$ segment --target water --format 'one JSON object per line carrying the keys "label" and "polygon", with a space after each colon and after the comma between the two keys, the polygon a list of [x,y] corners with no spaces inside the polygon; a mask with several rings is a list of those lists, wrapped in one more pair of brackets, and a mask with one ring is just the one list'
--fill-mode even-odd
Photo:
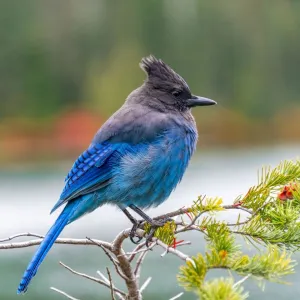
{"label": "water", "polygon": [[[282,160],[296,158],[300,152],[300,146],[242,150],[236,151],[223,149],[223,150],[198,153],[192,162],[182,182],[166,203],[148,213],[153,216],[185,206],[189,206],[198,195],[222,196],[226,203],[231,203],[237,195],[246,192],[249,187],[257,182],[257,171],[262,165],[269,164],[275,166]],[[13,171],[1,170],[0,175],[1,206],[0,215],[0,238],[22,232],[34,232],[44,234],[56,219],[57,213],[49,216],[49,212],[55,203],[63,186],[63,179],[68,167],[64,165],[40,170],[32,168],[18,168]],[[76,270],[97,276],[96,271],[100,269],[103,273],[110,264],[100,249],[92,247],[56,245],[52,250],[31,285],[25,297],[29,299],[63,299],[64,297],[50,290],[49,286],[54,286],[67,292],[79,299],[110,299],[108,289],[73,275],[58,265],[58,261],[62,261]],[[158,249],[147,256],[142,273],[142,282],[149,276],[154,277],[145,294],[145,299],[168,299],[182,291],[176,284],[176,275],[182,262],[177,258],[169,255],[163,258],[159,257],[162,250]],[[106,206],[68,226],[62,233],[62,237],[84,237],[88,236],[104,240],[110,240],[121,230],[130,226],[129,222],[124,215],[113,207]],[[0,299],[10,300],[17,299],[16,288],[23,272],[34,251],[33,247],[24,249],[4,250],[0,251]],[[267,283],[264,294],[253,281],[249,280],[245,285],[251,294],[250,299],[279,299],[284,297],[288,299],[298,299],[300,285],[284,286]],[[203,236],[193,233],[182,237],[193,241],[193,246],[182,249],[190,255],[204,250]],[[300,271],[298,267],[298,274],[289,277],[288,281],[296,283],[300,277]],[[186,293],[181,299],[197,299],[193,294]],[[113,273],[113,277],[118,286],[122,287],[122,283],[117,280],[117,275]],[[221,274],[226,277],[228,273],[218,271],[208,276]],[[131,246],[127,242],[126,246],[129,251]],[[226,217],[232,220],[233,214]]]}

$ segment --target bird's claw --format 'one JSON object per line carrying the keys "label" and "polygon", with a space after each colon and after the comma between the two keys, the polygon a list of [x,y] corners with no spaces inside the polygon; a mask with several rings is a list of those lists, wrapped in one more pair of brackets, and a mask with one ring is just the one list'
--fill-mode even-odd
{"label": "bird's claw", "polygon": [[[149,247],[150,243],[151,243],[155,233],[156,229],[163,226],[168,222],[172,222],[174,220],[171,218],[164,218],[166,219],[152,220],[150,224],[151,225],[150,230],[146,237],[146,247],[150,248]],[[137,230],[144,221],[137,221],[133,226],[130,232],[130,240],[135,244],[139,244],[142,239],[142,237],[136,235]],[[137,237],[137,240],[134,239]]]}
{"label": "bird's claw", "polygon": [[[136,232],[139,227],[143,222],[144,221],[137,221],[133,226],[130,232],[130,238],[131,242],[135,244],[139,244],[143,237],[137,236]],[[137,237],[137,240],[134,239]]]}

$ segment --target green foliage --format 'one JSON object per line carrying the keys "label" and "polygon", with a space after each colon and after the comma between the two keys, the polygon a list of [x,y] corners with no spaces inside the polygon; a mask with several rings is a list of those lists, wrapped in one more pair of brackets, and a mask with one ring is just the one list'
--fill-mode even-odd
{"label": "green foliage", "polygon": [[245,258],[238,259],[228,264],[228,268],[232,269],[241,275],[245,275],[250,274],[254,277],[260,279],[264,279],[275,282],[281,282],[281,278],[287,275],[295,273],[294,272],[295,261],[291,259],[289,254],[285,251],[280,251],[278,247],[274,246],[269,246],[265,254],[258,254],[250,258],[246,264],[245,262]]}
{"label": "green foliage", "polygon": [[235,203],[242,202],[244,207],[253,209],[254,211],[260,208],[266,201],[270,201],[274,199],[277,195],[276,194],[283,186],[291,183],[300,180],[300,160],[292,161],[286,160],[273,169],[269,167],[264,167],[258,175],[259,181],[257,185],[250,188],[248,192],[244,197],[240,196],[236,199]]}
{"label": "green foliage", "polygon": [[222,278],[218,278],[220,279],[215,279],[210,281],[206,281],[201,288],[198,293],[200,297],[201,300],[243,300],[248,298],[248,293],[243,291],[243,287],[239,285],[234,285],[232,278],[228,278],[224,279]]}
{"label": "green foliage", "polygon": [[[205,238],[207,242],[207,250],[205,255],[200,254],[192,258],[193,262],[187,261],[186,265],[181,267],[178,277],[179,283],[187,290],[192,290],[198,294],[201,299],[246,299],[248,294],[244,293],[239,284],[234,284],[232,279],[218,279],[211,281],[205,281],[206,274],[212,269],[227,269],[233,271],[242,276],[250,276],[261,283],[265,280],[282,283],[285,276],[294,273],[295,261],[291,259],[291,253],[285,249],[297,250],[300,246],[300,224],[299,220],[300,208],[300,161],[285,161],[273,169],[264,168],[260,175],[258,184],[250,188],[246,196],[239,196],[232,206],[222,206],[222,198],[206,198],[200,197],[193,205],[189,211],[192,224],[205,234]],[[213,218],[211,214],[222,210],[231,208],[245,210],[250,216],[246,220],[241,222],[240,216],[235,224],[227,224],[217,219],[215,214]],[[240,246],[235,243],[235,234],[241,235],[254,246],[258,244],[266,246],[266,251],[257,250],[260,252],[252,256],[243,254]],[[210,216],[202,215],[209,212]]]}
{"label": "green foliage", "polygon": [[[173,222],[166,222],[164,225],[164,226],[157,228],[157,229],[154,234],[154,236],[163,242],[167,245],[171,245],[174,240],[175,236],[174,233],[176,228],[176,224]],[[148,223],[146,223],[144,228],[146,233],[149,233],[151,228],[151,225]]]}
{"label": "green foliage", "polygon": [[223,223],[214,222],[208,225],[207,226],[207,234],[205,238],[207,239],[208,243],[208,247],[209,251],[216,250],[217,252],[224,251],[228,254],[232,254],[238,251],[240,248],[239,246],[235,244],[235,240],[233,235],[230,232],[229,228]]}
{"label": "green foliage", "polygon": [[278,201],[271,203],[271,205],[266,206],[266,208],[261,212],[261,216],[264,221],[269,222],[275,227],[279,229],[285,229],[298,220],[299,216],[299,208],[295,208],[294,201],[282,202],[278,200]]}
{"label": "green foliage", "polygon": [[184,266],[180,267],[180,272],[178,276],[178,279],[181,285],[187,290],[192,290],[197,289],[202,286],[205,277],[207,272],[207,264],[204,258],[201,254],[196,255],[198,256],[192,258],[192,261],[187,260],[186,266]]}
{"label": "green foliage", "polygon": [[223,210],[222,203],[223,205],[223,201],[222,198],[216,197],[215,198],[203,197],[199,196],[201,197],[198,197],[198,200],[194,201],[194,203],[191,208],[190,211],[192,213],[196,216],[201,212],[208,211],[206,212],[218,211]]}
{"label": "green foliage", "polygon": [[298,221],[292,222],[286,226],[284,230],[279,227],[272,225],[273,220],[270,220],[269,223],[263,220],[260,216],[257,216],[245,225],[241,227],[238,231],[233,231],[240,234],[248,240],[252,240],[257,243],[264,244],[269,244],[269,243],[278,245],[280,247],[284,246],[291,249],[298,249],[300,246],[300,225]]}

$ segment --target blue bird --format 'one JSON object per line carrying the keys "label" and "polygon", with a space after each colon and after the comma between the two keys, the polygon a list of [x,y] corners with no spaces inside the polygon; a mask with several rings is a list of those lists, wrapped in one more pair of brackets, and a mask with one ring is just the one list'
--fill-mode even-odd
{"label": "blue bird", "polygon": [[181,180],[196,146],[198,136],[195,122],[191,112],[191,107],[217,104],[213,100],[192,95],[185,80],[161,60],[156,59],[153,55],[142,59],[140,66],[147,74],[147,78],[144,83],[130,94],[121,108],[111,116],[96,134],[87,150],[82,153],[75,162],[65,180],[65,186],[58,201],[53,208],[51,213],[64,204],[64,209],[46,235],[29,264],[18,287],[18,294],[26,292],[28,285],[55,241],[65,226],[86,214],[105,204],[112,204],[117,206],[123,211],[133,224],[131,236],[132,242],[138,223],[131,215],[127,209],[132,209],[155,228],[162,225],[166,220],[154,221],[141,210],[157,206],[167,199],[172,191]]}

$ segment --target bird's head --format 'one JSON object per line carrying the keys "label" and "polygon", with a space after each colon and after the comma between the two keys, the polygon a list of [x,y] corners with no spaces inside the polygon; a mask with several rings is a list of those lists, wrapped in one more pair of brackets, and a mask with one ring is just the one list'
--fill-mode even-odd
{"label": "bird's head", "polygon": [[145,91],[152,101],[156,101],[155,106],[161,104],[160,107],[170,108],[182,111],[184,111],[196,106],[204,106],[217,104],[216,102],[210,99],[193,95],[190,90],[188,85],[184,79],[165,63],[160,59],[155,58],[155,57],[151,55],[142,59],[140,66],[145,72],[148,75],[143,87]]}

